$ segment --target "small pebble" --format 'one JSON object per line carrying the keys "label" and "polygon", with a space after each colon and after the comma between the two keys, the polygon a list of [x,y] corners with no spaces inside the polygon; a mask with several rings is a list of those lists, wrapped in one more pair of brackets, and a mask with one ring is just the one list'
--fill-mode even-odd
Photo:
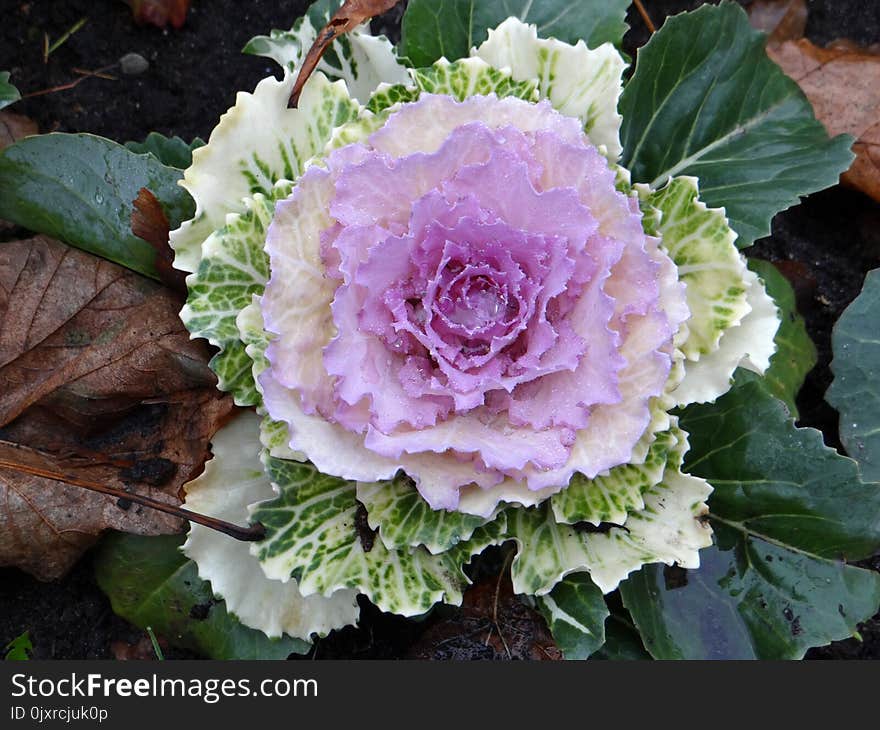
{"label": "small pebble", "polygon": [[119,61],[122,73],[126,75],[138,75],[144,73],[149,67],[149,63],[142,55],[135,53],[127,53]]}

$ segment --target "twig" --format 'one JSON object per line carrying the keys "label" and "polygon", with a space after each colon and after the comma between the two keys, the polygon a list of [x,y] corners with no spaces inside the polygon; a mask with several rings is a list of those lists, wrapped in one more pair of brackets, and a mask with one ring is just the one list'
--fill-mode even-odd
{"label": "twig", "polygon": [[641,0],[633,0],[635,6],[641,17],[651,34],[656,33],[656,28]]}
{"label": "twig", "polygon": [[[100,69],[95,71],[91,71],[75,67],[71,70],[78,75],[82,76],[86,76],[99,78],[112,81],[117,81],[118,78],[109,74],[105,73]],[[117,64],[113,64],[113,66],[104,67],[108,69],[116,65]]]}
{"label": "twig", "polygon": [[86,489],[144,506],[216,530],[241,541],[252,542],[261,540],[265,535],[265,528],[260,522],[246,528],[215,518],[197,513],[144,496],[111,487],[98,483],[28,465],[24,465],[2,459],[0,459],[0,467]]}
{"label": "twig", "polygon": [[94,71],[90,71],[74,68],[75,73],[80,74],[78,78],[68,83],[42,90],[27,93],[22,95],[22,98],[29,98],[69,90],[77,86],[88,78],[99,78],[116,81],[117,79],[106,74],[105,72],[117,66],[119,64],[113,64]]}

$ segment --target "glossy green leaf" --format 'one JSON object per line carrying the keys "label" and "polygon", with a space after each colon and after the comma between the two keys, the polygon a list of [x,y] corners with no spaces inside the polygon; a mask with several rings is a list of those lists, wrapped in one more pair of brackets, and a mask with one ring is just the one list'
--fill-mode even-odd
{"label": "glossy green leaf", "polygon": [[700,178],[701,199],[710,207],[724,207],[741,248],[770,233],[770,221],[774,214],[799,202],[799,197],[835,184],[852,160],[850,136],[839,136],[831,140],[798,85],[765,55],[765,36],[750,27],[746,13],[735,3],[726,2],[718,6],[706,5],[693,12],[671,17],[639,53],[636,70],[621,99],[623,156],[622,164],[631,170],[633,180],[659,188],[671,177],[690,175]]}
{"label": "glossy green leaf", "polygon": [[648,565],[621,585],[621,594],[651,654],[658,658],[799,658],[807,648],[852,636],[858,623],[873,615],[880,605],[880,574],[846,565],[843,561],[866,557],[880,549],[880,486],[861,483],[856,464],[823,444],[820,431],[796,428],[785,407],[758,381],[736,387],[712,405],[690,406],[683,414],[679,423],[690,435],[691,449],[686,458],[685,469],[708,480],[715,488],[708,504],[718,547],[702,551],[700,569],[670,572]]}
{"label": "glossy green leaf", "polygon": [[870,557],[880,549],[880,486],[861,482],[856,463],[824,445],[821,432],[808,428],[796,428],[784,405],[774,399],[760,382],[735,387],[713,405],[690,406],[682,415],[680,425],[690,436],[691,448],[685,459],[684,470],[706,479],[715,488],[710,500],[710,513],[715,520],[747,534],[818,557],[834,560],[857,560]]}
{"label": "glossy green leaf", "polygon": [[151,626],[156,633],[174,645],[192,650],[214,659],[283,659],[293,653],[305,653],[311,648],[308,643],[293,638],[269,639],[264,633],[243,626],[235,617],[227,612],[225,602],[215,600],[210,584],[198,578],[196,565],[179,551],[184,536],[146,537],[114,533],[105,540],[96,558],[95,568],[98,584],[110,599],[114,612],[141,628]]}
{"label": "glossy green leaf", "polygon": [[748,536],[739,536],[732,549],[709,548],[701,553],[701,568],[668,579],[662,566],[649,565],[621,584],[621,593],[651,654],[657,659],[801,659],[808,648],[853,636],[857,623],[871,616],[880,604],[880,574],[838,562],[818,559]]}
{"label": "glossy green leaf", "polygon": [[416,66],[427,66],[444,56],[451,61],[468,56],[471,48],[483,42],[488,37],[488,32],[510,16],[537,25],[539,35],[546,38],[554,37],[564,42],[573,43],[583,39],[591,49],[607,41],[619,46],[626,28],[625,17],[629,0],[541,0],[537,3],[533,0],[410,0],[402,24],[401,52]]}
{"label": "glossy green leaf", "polygon": [[877,376],[880,371],[880,268],[868,274],[861,294],[844,312],[835,326],[832,337],[834,358],[831,365],[835,377],[826,398],[840,413],[840,437],[849,454],[859,462],[864,479],[872,481],[880,481],[880,381]]}
{"label": "glossy green leaf", "polygon": [[139,155],[112,141],[91,134],[53,134],[28,137],[0,152],[0,217],[34,231],[50,235],[89,252],[108,259],[140,273],[157,278],[154,248],[131,232],[132,203],[141,188],[146,187],[159,199],[172,229],[194,214],[192,198],[176,183],[181,177],[180,171],[163,165],[151,155]]}
{"label": "glossy green leaf", "polygon": [[624,617],[613,611],[605,623],[605,642],[596,652],[591,655],[589,659],[596,660],[636,661],[653,659],[645,649],[640,635],[628,616]]}
{"label": "glossy green leaf", "polygon": [[576,573],[568,576],[558,583],[550,593],[537,599],[537,605],[548,624],[557,646],[562,650],[565,658],[571,660],[586,659],[605,643],[605,621],[609,614],[602,592],[592,581],[587,573]]}
{"label": "glossy green leaf", "polygon": [[[809,335],[803,318],[797,313],[794,291],[786,279],[772,263],[758,259],[750,259],[748,266],[760,276],[769,294],[780,311],[780,327],[774,340],[777,350],[770,360],[770,367],[763,376],[763,382],[773,395],[784,402],[793,416],[797,419],[798,413],[795,400],[809,371],[815,366],[817,359],[816,348]],[[743,383],[749,380],[762,379],[757,374],[746,370],[740,370],[736,376],[737,382]]]}
{"label": "glossy green leaf", "polygon": [[0,109],[1,109],[17,101],[21,98],[20,93],[16,87],[9,82],[10,74],[7,70],[0,73]]}
{"label": "glossy green leaf", "polygon": [[157,132],[150,132],[143,142],[136,142],[132,141],[125,143],[125,147],[136,154],[152,154],[158,161],[167,166],[184,170],[192,164],[192,151],[206,145],[205,141],[197,137],[190,144],[179,137],[175,136],[169,138]]}

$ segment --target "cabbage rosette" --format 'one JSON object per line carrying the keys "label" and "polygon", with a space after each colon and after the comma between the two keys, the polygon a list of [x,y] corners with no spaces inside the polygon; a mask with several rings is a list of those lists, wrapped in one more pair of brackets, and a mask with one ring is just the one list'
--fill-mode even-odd
{"label": "cabbage rosette", "polygon": [[404,68],[389,42],[362,29],[335,43],[293,110],[286,106],[298,65],[319,27],[307,16],[293,30],[252,42],[285,66],[284,80],[266,78],[252,94],[241,93],[186,172],[183,184],[197,203],[196,216],[171,235],[177,267],[188,272],[189,298],[181,316],[194,337],[204,337],[219,349],[212,363],[222,389],[259,414],[244,413],[218,435],[206,473],[187,486],[187,507],[230,520],[262,522],[267,537],[249,547],[194,525],[183,549],[243,623],[274,636],[312,637],[356,621],[358,593],[386,611],[419,616],[438,602],[458,603],[467,580],[462,567],[489,545],[515,542],[512,576],[515,592],[537,597],[552,619],[557,604],[548,596],[565,576],[579,575],[605,594],[647,562],[698,567],[700,549],[713,543],[705,506],[712,485],[681,470],[689,440],[673,412],[682,405],[713,401],[726,391],[738,366],[763,373],[774,350],[778,311],[738,250],[724,210],[703,205],[695,176],[671,177],[653,186],[633,185],[620,160],[619,103],[625,62],[610,42],[595,48],[540,37],[535,26],[510,17],[466,58],[421,69]]}

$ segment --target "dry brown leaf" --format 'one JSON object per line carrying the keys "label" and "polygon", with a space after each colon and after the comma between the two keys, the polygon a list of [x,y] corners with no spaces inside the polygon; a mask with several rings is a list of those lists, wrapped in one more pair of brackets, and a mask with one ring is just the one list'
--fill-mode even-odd
{"label": "dry brown leaf", "polygon": [[18,140],[24,137],[39,133],[38,125],[31,119],[22,115],[9,111],[0,111],[0,150],[4,149]]}
{"label": "dry brown leaf", "polygon": [[808,11],[806,0],[757,0],[749,5],[748,10],[750,22],[754,28],[769,33],[768,45],[776,45],[788,40],[795,40],[803,37],[807,23]]}
{"label": "dry brown leaf", "polygon": [[174,253],[170,245],[170,224],[159,201],[148,188],[141,188],[133,204],[130,227],[134,235],[144,240],[152,246],[155,251],[156,268],[161,281],[171,288],[185,294],[187,290],[185,273],[173,267]]}
{"label": "dry brown leaf", "polygon": [[843,182],[864,192],[876,200],[880,200],[880,55],[865,49],[853,49],[852,44],[837,44],[825,49],[817,47],[805,39],[788,41],[774,48],[768,47],[768,54],[792,78],[798,83],[813,105],[817,117],[825,126],[831,135],[846,133],[853,135],[857,140],[853,147],[857,157],[849,171],[842,176]]}
{"label": "dry brown leaf", "polygon": [[346,0],[324,28],[319,32],[313,45],[307,54],[304,60],[291,94],[289,106],[296,107],[303,87],[315,69],[322,55],[333,41],[368,20],[389,10],[402,0]]}
{"label": "dry brown leaf", "polygon": [[[203,342],[192,342],[177,315],[181,302],[168,290],[125,269],[44,237],[0,245],[0,458],[142,494],[172,504],[179,504],[179,488],[202,470],[210,439],[232,410],[232,400],[219,394],[207,363],[209,353]],[[50,480],[0,469],[0,565],[16,565],[44,580],[61,576],[106,528],[152,535],[179,531],[185,526],[179,520],[149,509]]]}

